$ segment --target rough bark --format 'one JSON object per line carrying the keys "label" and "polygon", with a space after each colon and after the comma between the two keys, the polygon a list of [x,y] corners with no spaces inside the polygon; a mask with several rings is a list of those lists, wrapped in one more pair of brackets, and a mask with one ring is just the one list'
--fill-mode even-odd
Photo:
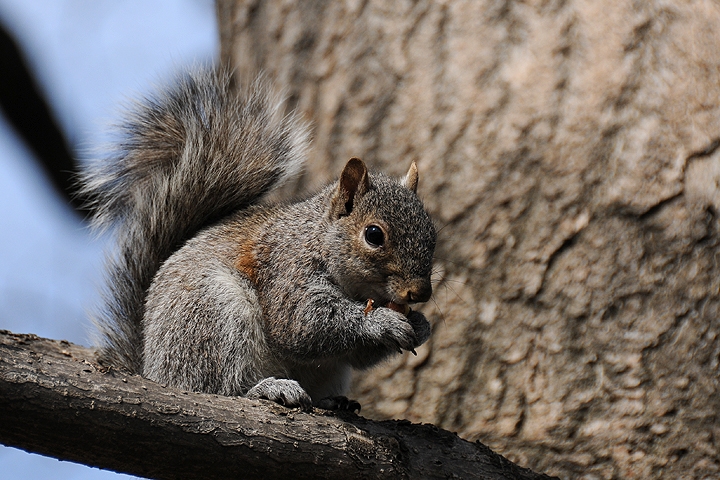
{"label": "rough bark", "polygon": [[718,230],[717,210],[720,205],[720,4],[711,0],[587,1],[323,1],[303,2],[224,0],[218,2],[223,60],[247,76],[264,70],[315,125],[315,149],[303,185],[315,184],[338,173],[345,160],[357,155],[376,168],[400,175],[414,159],[420,168],[420,192],[440,228],[435,299],[424,310],[434,321],[434,334],[417,358],[406,356],[356,378],[355,391],[371,416],[429,422],[489,444],[523,465],[569,478],[696,478],[720,474],[718,368],[720,353]]}
{"label": "rough bark", "polygon": [[0,331],[0,443],[63,459],[147,477],[192,479],[233,478],[256,479],[283,478],[444,478],[535,479],[550,478],[518,467],[481,444],[464,441],[456,435],[429,425],[414,425],[409,422],[374,422],[350,413],[336,415],[323,411],[311,414],[285,408],[272,403],[182,391],[165,387],[141,378],[102,368],[94,360],[94,351],[68,343]]}

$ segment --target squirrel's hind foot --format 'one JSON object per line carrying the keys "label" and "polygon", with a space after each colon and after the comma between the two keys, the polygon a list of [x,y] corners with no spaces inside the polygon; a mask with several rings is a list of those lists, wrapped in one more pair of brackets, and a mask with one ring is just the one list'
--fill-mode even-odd
{"label": "squirrel's hind foot", "polygon": [[346,411],[359,413],[361,409],[361,405],[357,401],[349,399],[344,396],[325,397],[319,401],[316,406],[321,409],[339,411]]}
{"label": "squirrel's hind foot", "polygon": [[304,411],[312,411],[312,401],[310,397],[300,385],[297,381],[290,379],[277,379],[274,377],[269,377],[264,379],[248,391],[245,397],[252,399],[267,399],[289,408],[294,408],[299,407]]}

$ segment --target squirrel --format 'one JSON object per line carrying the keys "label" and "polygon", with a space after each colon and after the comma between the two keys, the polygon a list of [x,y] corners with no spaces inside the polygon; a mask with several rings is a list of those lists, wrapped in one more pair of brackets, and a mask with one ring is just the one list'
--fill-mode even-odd
{"label": "squirrel", "polygon": [[419,174],[414,162],[402,180],[369,171],[362,160],[350,158],[336,181],[298,203],[268,203],[260,200],[302,169],[310,141],[309,128],[297,113],[284,114],[285,104],[263,77],[237,89],[232,73],[212,68],[187,72],[169,86],[134,106],[121,125],[122,137],[109,157],[91,163],[81,176],[82,190],[92,197],[93,225],[101,230],[111,228],[117,235],[117,250],[108,256],[104,307],[93,319],[98,328],[99,361],[163,384],[186,390],[269,400],[291,407],[359,410],[360,404],[345,397],[352,368],[365,369],[398,352],[412,351],[428,339],[431,329],[427,319],[408,305],[427,301],[432,295],[431,274],[437,231],[416,192]]}

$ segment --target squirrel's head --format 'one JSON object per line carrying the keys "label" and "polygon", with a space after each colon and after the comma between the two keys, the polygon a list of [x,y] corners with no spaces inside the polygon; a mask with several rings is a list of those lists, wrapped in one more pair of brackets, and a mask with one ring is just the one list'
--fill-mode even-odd
{"label": "squirrel's head", "polygon": [[432,292],[431,280],[432,262],[436,240],[436,229],[417,194],[418,171],[414,161],[406,176],[400,181],[379,173],[369,173],[364,163],[353,157],[346,165],[332,193],[327,213],[331,227],[328,233],[328,251],[333,257],[331,274],[348,295],[358,301],[374,300],[376,305],[385,305],[391,301],[398,304],[422,302],[429,300]]}

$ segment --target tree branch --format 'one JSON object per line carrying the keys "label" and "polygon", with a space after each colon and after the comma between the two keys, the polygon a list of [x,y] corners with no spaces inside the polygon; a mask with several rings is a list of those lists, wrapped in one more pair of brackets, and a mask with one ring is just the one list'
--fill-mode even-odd
{"label": "tree branch", "polygon": [[293,478],[446,478],[531,479],[550,478],[518,467],[483,445],[462,440],[454,434],[429,425],[418,425],[405,421],[376,422],[348,413],[339,414],[316,410],[313,415],[266,402],[181,391],[165,387],[142,378],[98,366],[92,350],[65,342],[0,331],[0,443],[66,460],[137,475],[159,478],[284,478],[291,474]]}

